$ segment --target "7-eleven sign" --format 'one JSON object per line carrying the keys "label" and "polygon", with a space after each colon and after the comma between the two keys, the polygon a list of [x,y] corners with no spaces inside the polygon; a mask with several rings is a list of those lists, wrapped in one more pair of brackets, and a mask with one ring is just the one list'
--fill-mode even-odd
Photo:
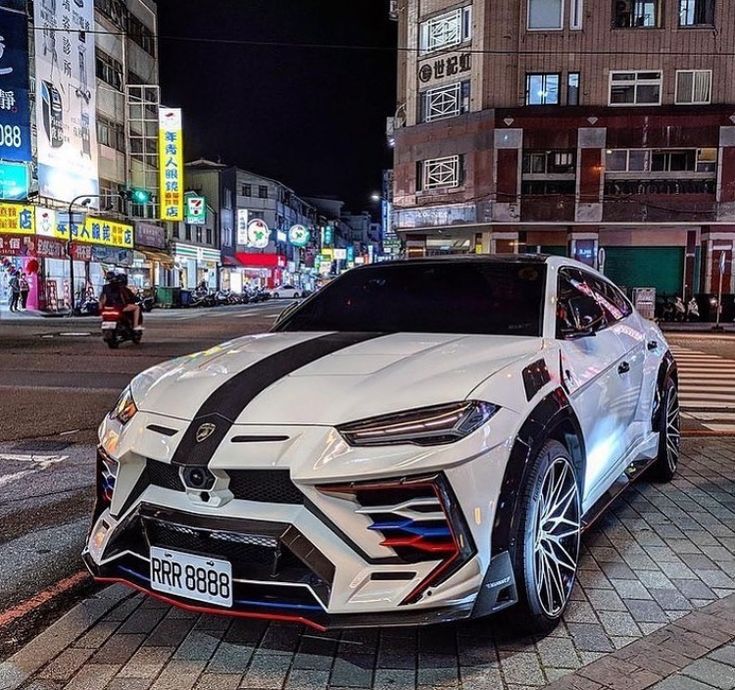
{"label": "7-eleven sign", "polygon": [[206,222],[206,201],[204,197],[195,195],[186,195],[186,214],[185,221],[187,224],[200,225],[204,225]]}

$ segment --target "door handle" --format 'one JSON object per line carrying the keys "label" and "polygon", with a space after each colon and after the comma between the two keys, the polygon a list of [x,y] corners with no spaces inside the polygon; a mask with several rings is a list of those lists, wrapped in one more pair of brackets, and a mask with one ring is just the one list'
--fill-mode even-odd
{"label": "door handle", "polygon": [[658,346],[658,342],[655,340],[653,340],[648,342],[647,347],[649,351],[657,350]]}
{"label": "door handle", "polygon": [[621,375],[628,373],[630,370],[630,365],[629,363],[624,361],[618,367],[618,373]]}

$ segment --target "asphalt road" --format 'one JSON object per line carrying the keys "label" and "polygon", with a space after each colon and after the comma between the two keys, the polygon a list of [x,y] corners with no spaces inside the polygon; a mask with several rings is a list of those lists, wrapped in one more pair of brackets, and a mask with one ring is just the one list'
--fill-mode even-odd
{"label": "asphalt road", "polygon": [[[0,658],[13,650],[51,615],[74,601],[76,592],[89,584],[74,575],[81,571],[80,553],[93,501],[94,457],[97,424],[117,399],[118,394],[135,374],[163,360],[204,349],[232,338],[269,329],[287,301],[253,305],[182,311],[155,311],[147,317],[144,337],[141,346],[122,345],[118,351],[110,351],[100,339],[97,319],[10,319],[7,313],[0,315],[0,562],[3,566],[0,581]],[[53,586],[62,581],[64,595],[40,606]]]}
{"label": "asphalt road", "polygon": [[[9,653],[60,608],[73,603],[75,591],[90,584],[80,576],[80,553],[93,500],[94,452],[97,425],[129,380],[137,373],[161,361],[203,349],[237,336],[268,330],[287,302],[201,310],[155,311],[147,316],[145,336],[140,346],[123,345],[118,351],[109,351],[99,336],[97,319],[9,319],[7,314],[0,315],[0,561],[3,575],[0,579],[0,659]],[[704,336],[672,336],[672,341],[686,347],[735,359],[735,339]],[[61,581],[64,597],[53,596],[48,592]]]}

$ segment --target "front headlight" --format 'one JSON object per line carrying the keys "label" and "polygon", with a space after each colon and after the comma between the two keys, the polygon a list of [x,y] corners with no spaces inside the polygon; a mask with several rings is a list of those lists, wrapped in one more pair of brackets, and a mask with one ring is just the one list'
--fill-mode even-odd
{"label": "front headlight", "polygon": [[109,415],[111,419],[115,419],[124,425],[136,414],[138,410],[133,398],[131,389],[128,386],[122,393],[115,406]]}
{"label": "front headlight", "polygon": [[337,429],[348,444],[352,446],[377,446],[407,444],[430,446],[453,443],[465,437],[482,426],[500,409],[491,403],[476,401],[463,401],[449,404],[421,408],[377,417],[341,425]]}

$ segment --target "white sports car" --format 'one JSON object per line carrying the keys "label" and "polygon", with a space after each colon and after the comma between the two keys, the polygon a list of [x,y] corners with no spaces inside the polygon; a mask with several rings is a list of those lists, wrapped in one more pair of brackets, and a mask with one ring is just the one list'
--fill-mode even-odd
{"label": "white sports car", "polygon": [[299,621],[314,628],[432,623],[484,616],[515,606],[513,618],[536,632],[550,629],[561,618],[574,584],[581,533],[628,483],[648,467],[661,480],[671,479],[678,463],[680,435],[676,364],[658,327],[638,315],[620,290],[590,268],[565,258],[537,256],[491,256],[384,263],[351,270],[299,305],[286,309],[271,333],[249,336],[155,367],[137,376],[99,428],[98,500],[84,558],[96,579],[124,583],[183,608],[239,616]]}

